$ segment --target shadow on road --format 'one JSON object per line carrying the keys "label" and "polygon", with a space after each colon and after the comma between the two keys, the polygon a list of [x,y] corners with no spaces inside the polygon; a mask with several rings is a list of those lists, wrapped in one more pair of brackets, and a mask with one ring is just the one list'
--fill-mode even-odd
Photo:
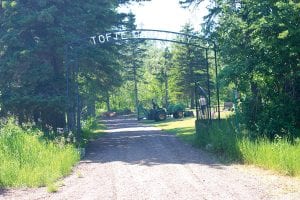
{"label": "shadow on road", "polygon": [[163,132],[156,128],[144,124],[138,123],[134,118],[116,118],[114,119],[106,119],[104,121],[108,128],[108,134],[96,141],[91,142],[88,147],[86,156],[82,162],[85,163],[99,163],[118,162],[122,162],[127,164],[152,166],[166,164],[192,164],[207,165],[214,168],[222,169],[223,163],[222,165],[210,154],[195,148],[190,145],[185,143],[172,134]]}
{"label": "shadow on road", "polygon": [[[0,187],[0,195],[3,195],[6,193],[6,189],[1,189]],[[2,196],[0,196],[0,197],[1,197]]]}

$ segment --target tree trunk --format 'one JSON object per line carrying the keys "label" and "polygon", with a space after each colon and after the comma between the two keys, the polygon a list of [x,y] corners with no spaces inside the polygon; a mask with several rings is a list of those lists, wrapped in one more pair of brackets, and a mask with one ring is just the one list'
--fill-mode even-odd
{"label": "tree trunk", "polygon": [[95,117],[96,116],[95,112],[96,114],[95,104],[95,100],[93,99],[89,100],[88,99],[87,107],[87,111],[88,117]]}
{"label": "tree trunk", "polygon": [[80,101],[78,100],[77,110],[76,117],[76,128],[77,138],[80,143],[81,140],[81,109],[82,111]]}
{"label": "tree trunk", "polygon": [[110,111],[111,110],[110,103],[110,98],[108,93],[106,96],[106,102],[105,100],[106,103],[107,111]]}
{"label": "tree trunk", "polygon": [[168,88],[169,90],[168,83],[168,77],[167,70],[164,75],[165,75],[165,108],[168,108],[169,104],[169,100],[167,99],[169,99]]}
{"label": "tree trunk", "polygon": [[191,88],[190,95],[190,109],[194,109],[195,107],[195,97],[194,90],[195,89]]}
{"label": "tree trunk", "polygon": [[137,71],[135,63],[134,66],[134,85],[135,101],[135,109],[137,114],[137,118],[139,121],[139,116],[138,101],[138,93],[137,78]]}

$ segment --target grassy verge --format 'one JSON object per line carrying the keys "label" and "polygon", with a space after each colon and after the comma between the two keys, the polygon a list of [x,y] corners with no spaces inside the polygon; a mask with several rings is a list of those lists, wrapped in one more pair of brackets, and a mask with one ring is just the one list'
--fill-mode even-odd
{"label": "grassy verge", "polygon": [[170,119],[165,120],[167,121],[158,122],[154,122],[151,120],[144,121],[144,123],[151,124],[152,124],[157,127],[158,127],[167,132],[175,134],[179,137],[188,142],[195,144],[195,119],[193,118],[185,118],[183,119],[178,120]]}
{"label": "grassy verge", "polygon": [[269,140],[265,139],[261,139],[255,142],[253,142],[247,139],[243,139],[239,141],[239,146],[242,156],[244,162],[250,164],[254,164],[263,168],[270,169],[280,172],[280,173],[292,176],[296,176],[300,177],[300,141],[296,142],[293,146],[288,141],[284,139],[280,139],[274,142],[270,142]]}
{"label": "grassy verge", "polygon": [[90,118],[85,121],[84,121],[82,130],[83,134],[83,141],[82,146],[86,146],[89,141],[94,140],[100,137],[105,133],[106,127],[105,125],[98,121],[94,118]]}
{"label": "grassy verge", "polygon": [[73,145],[58,144],[41,138],[42,133],[37,130],[24,130],[17,126],[10,120],[8,123],[0,128],[0,187],[35,187],[49,185],[53,184],[57,179],[70,173],[73,166],[75,164],[79,161],[79,153]]}
{"label": "grassy verge", "polygon": [[247,164],[253,164],[262,168],[274,170],[286,175],[300,177],[300,142],[299,140],[292,144],[285,139],[279,138],[274,141],[270,141],[263,138],[252,140],[247,137],[234,135],[234,131],[230,124],[226,121],[219,126],[216,125],[212,127],[209,133],[199,133],[200,137],[195,135],[195,119],[188,118],[181,120],[168,120],[164,122],[154,123],[154,125],[161,128],[165,131],[174,133],[185,140],[216,154],[220,157],[222,161],[231,162],[239,162]]}

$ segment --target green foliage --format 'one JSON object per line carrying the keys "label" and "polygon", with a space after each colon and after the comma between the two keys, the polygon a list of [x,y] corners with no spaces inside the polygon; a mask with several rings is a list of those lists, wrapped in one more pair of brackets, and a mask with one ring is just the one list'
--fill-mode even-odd
{"label": "green foliage", "polygon": [[112,94],[110,98],[112,106],[112,110],[122,110],[128,108],[131,110],[135,110],[134,77],[133,64],[135,63],[137,68],[136,72],[136,77],[137,83],[139,104],[142,104],[144,107],[149,108],[151,107],[151,100],[153,99],[160,105],[164,107],[166,103],[165,94],[165,60],[163,56],[163,50],[154,46],[153,44],[148,43],[140,45],[136,44],[135,45],[131,44],[132,48],[140,49],[139,51],[135,50],[135,55],[132,55],[133,51],[131,50],[127,51],[128,56],[132,56],[135,58],[128,58],[127,62],[124,66],[125,70],[123,77],[125,83]]}
{"label": "green foliage", "polygon": [[47,191],[50,193],[54,193],[58,191],[58,186],[54,184],[49,184],[47,187]]}
{"label": "green foliage", "polygon": [[[216,0],[212,2],[210,13],[206,18],[205,29],[206,36],[212,40],[216,41],[220,55],[220,59],[222,68],[220,77],[223,83],[227,83],[230,87],[234,86],[241,94],[241,115],[243,119],[243,123],[254,133],[272,138],[278,135],[289,137],[295,137],[295,129],[299,128],[300,115],[299,94],[300,76],[299,69],[299,33],[300,9],[298,1],[275,1],[269,0],[263,1],[255,0],[229,1],[222,1]],[[195,2],[197,1],[189,0],[185,2]]]}
{"label": "green foliage", "polygon": [[261,137],[254,138],[250,137],[251,134],[247,131],[243,130],[241,134],[237,134],[232,122],[230,120],[225,120],[220,123],[214,122],[208,130],[207,127],[207,122],[197,122],[197,144],[209,151],[213,152],[220,156],[225,162],[232,161],[239,161],[248,164],[253,164],[260,167],[277,171],[284,174],[292,176],[300,176],[300,144],[298,139],[293,143],[285,138],[278,137],[277,135],[275,140],[271,141],[269,139]]}
{"label": "green foliage", "polygon": [[[183,45],[175,44],[171,52],[173,54],[172,59],[172,67],[170,71],[170,91],[171,101],[176,102],[183,102],[187,100],[189,101],[188,106],[189,104],[190,108],[195,108],[194,85],[196,81],[202,86],[207,89],[206,78],[203,77],[206,71],[206,63],[204,58],[205,54],[205,50],[193,46],[187,45]],[[200,33],[195,32],[193,28],[190,24],[186,24],[183,28],[181,32],[185,34],[198,35]],[[185,37],[183,41],[187,43],[189,42],[200,43],[200,41],[189,41],[191,40],[196,40]]]}
{"label": "green foliage", "polygon": [[[131,23],[126,22],[127,15],[117,13],[116,9],[120,3],[126,3],[128,0],[118,1],[103,0],[71,1],[62,0],[58,1],[16,1],[8,0],[3,2],[0,11],[0,91],[1,116],[15,115],[20,123],[33,121],[45,128],[50,126],[54,128],[65,126],[66,101],[65,97],[66,91],[66,64],[70,69],[71,73],[74,72],[76,54],[81,56],[78,61],[79,69],[78,80],[82,97],[83,108],[87,110],[87,115],[94,115],[94,109],[95,101],[103,95],[101,91],[109,91],[121,84],[119,69],[120,65],[117,56],[120,47],[112,47],[104,46],[100,49],[94,49],[78,47],[64,49],[65,44],[79,39],[91,34],[101,33],[116,27],[124,28]],[[73,83],[70,88],[71,100],[74,100],[75,87]]]}
{"label": "green foliage", "polygon": [[79,154],[73,146],[69,145],[59,144],[42,139],[42,133],[37,130],[24,130],[19,127],[10,119],[5,125],[1,126],[0,131],[0,187],[25,187],[23,186],[31,187],[44,186],[52,183],[59,178],[66,175],[71,171],[72,167],[79,159]]}
{"label": "green foliage", "polygon": [[83,132],[82,136],[84,141],[87,142],[88,142],[88,140],[92,138],[94,134],[93,132],[97,127],[98,124],[97,123],[96,119],[92,117],[87,118],[89,119],[83,121],[82,124],[82,134]]}
{"label": "green foliage", "polygon": [[[138,72],[143,72],[138,75],[138,93],[139,103],[146,107],[151,107],[151,100],[154,99],[157,103],[163,107],[167,107],[171,103],[186,102],[184,103],[190,106],[195,103],[194,96],[194,84],[196,79],[202,85],[207,85],[206,78],[203,78],[206,68],[204,57],[205,51],[190,45],[172,45],[171,47],[163,48],[156,46],[152,43],[148,43],[145,47],[148,50],[138,57],[143,58],[143,62],[138,62],[140,63]],[[133,92],[134,84],[129,82],[128,82],[111,95],[111,102],[113,102],[114,108],[122,109],[124,105],[133,109],[134,101],[134,96]],[[190,25],[186,25],[182,31],[185,34],[197,34]],[[182,42],[197,42],[190,38],[178,38],[186,40]],[[130,70],[127,71],[125,75],[131,75]],[[125,66],[132,66],[130,63]],[[128,62],[132,62],[129,58]]]}
{"label": "green foliage", "polygon": [[213,152],[220,156],[224,161],[237,161],[241,160],[241,153],[238,146],[237,141],[238,139],[230,119],[227,120],[222,120],[220,124],[216,121],[213,122],[212,125],[208,125],[207,123],[209,122],[200,120],[201,121],[196,122],[198,132],[197,133],[197,143],[208,150]]}
{"label": "green foliage", "polygon": [[103,134],[105,129],[106,129],[105,125],[101,124],[97,119],[93,117],[89,117],[88,119],[83,121],[82,126],[82,144],[79,146],[85,147],[89,141],[95,139]]}
{"label": "green foliage", "polygon": [[186,118],[182,120],[169,120],[161,122],[156,122],[155,125],[165,131],[173,133],[180,137],[184,140],[196,146],[203,148],[208,151],[215,153],[221,160],[227,163],[230,162],[242,162],[248,164],[253,164],[260,167],[277,171],[290,176],[300,176],[300,141],[298,138],[293,142],[281,137],[277,136],[275,140],[271,141],[269,139],[260,137],[251,139],[249,131],[244,130],[239,134],[236,133],[235,127],[233,124],[232,119],[222,120],[220,124],[214,120],[211,126],[208,125],[208,121],[202,120],[196,121],[196,131],[195,128],[195,120]]}
{"label": "green foliage", "polygon": [[283,138],[277,137],[277,139],[271,142],[267,139],[260,139],[256,141],[251,141],[245,138],[239,141],[239,147],[243,157],[243,161],[248,164],[254,164],[263,168],[275,170],[287,175],[294,176],[300,176],[300,144],[299,139],[292,145],[288,140]]}
{"label": "green foliage", "polygon": [[82,125],[82,129],[85,130],[85,129],[88,130],[92,130],[96,128],[97,128],[97,126],[98,124],[96,119],[92,117],[89,117],[87,120],[83,121]]}

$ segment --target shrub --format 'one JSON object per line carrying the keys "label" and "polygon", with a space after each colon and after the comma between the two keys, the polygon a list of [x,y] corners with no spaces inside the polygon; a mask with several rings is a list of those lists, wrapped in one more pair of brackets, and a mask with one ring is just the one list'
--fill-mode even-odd
{"label": "shrub", "polygon": [[[232,125],[232,123],[230,119],[226,120],[224,120],[220,121],[220,123],[217,121],[213,121],[212,125],[208,125],[208,121],[201,120],[196,123],[200,123],[200,126],[202,126],[202,129],[207,129],[207,131],[206,132],[198,133],[198,142],[200,146],[206,147],[207,145],[211,146],[210,151],[216,153],[226,160],[236,160],[236,161],[240,160],[241,156],[241,154],[237,145],[237,142],[238,138]],[[204,122],[204,127],[201,123],[203,124]]]}
{"label": "shrub", "polygon": [[92,139],[94,132],[93,134],[93,130],[97,128],[97,120],[93,117],[89,117],[87,120],[83,121],[82,126],[82,134],[84,142],[85,144],[91,137]]}

